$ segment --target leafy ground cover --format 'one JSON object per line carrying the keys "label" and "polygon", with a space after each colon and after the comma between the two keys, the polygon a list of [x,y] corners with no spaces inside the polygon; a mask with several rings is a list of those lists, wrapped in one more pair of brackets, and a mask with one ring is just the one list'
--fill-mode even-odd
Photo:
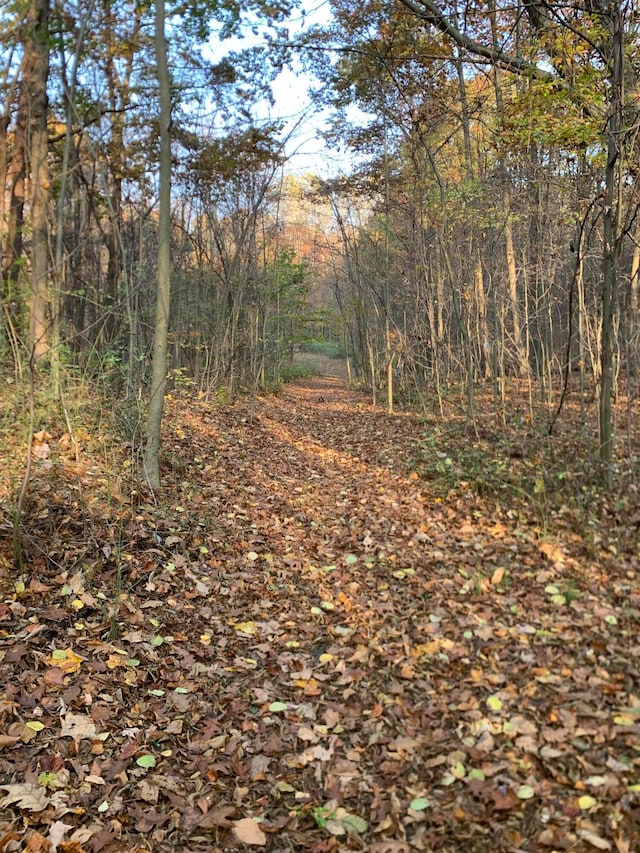
{"label": "leafy ground cover", "polygon": [[12,564],[10,504],[25,438],[10,431],[16,400],[6,400],[2,468],[0,648],[0,851],[154,851],[372,851],[636,851],[640,849],[639,514],[633,483],[614,500],[589,487],[578,434],[568,419],[553,444],[536,446],[521,422],[499,423],[486,412],[471,429],[462,418],[387,416],[336,377],[302,380],[252,404],[173,399],[166,420],[166,492],[158,504],[135,483],[136,443],[121,440],[87,408],[37,424],[34,470],[22,522],[23,573]]}

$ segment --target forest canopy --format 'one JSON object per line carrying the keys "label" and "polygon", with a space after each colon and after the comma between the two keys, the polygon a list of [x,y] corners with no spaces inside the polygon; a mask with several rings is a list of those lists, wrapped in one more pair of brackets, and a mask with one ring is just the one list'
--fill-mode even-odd
{"label": "forest canopy", "polygon": [[[597,452],[605,481],[610,482],[615,464],[611,402],[624,389],[633,397],[638,366],[638,23],[634,4],[590,0],[569,4],[480,2],[465,4],[412,0],[392,3],[335,1],[322,12],[269,3],[230,4],[204,1],[196,4],[167,4],[165,32],[170,80],[170,299],[164,369],[206,393],[263,387],[282,376],[298,346],[313,336],[339,343],[349,358],[350,371],[375,394],[384,388],[388,407],[458,383],[464,386],[470,418],[477,386],[490,381],[503,399],[509,377],[527,380],[558,414],[570,386],[579,390],[582,408],[593,393],[599,399]],[[57,384],[68,370],[107,385],[126,398],[147,392],[156,330],[160,111],[153,4],[18,0],[2,8],[0,24],[2,117],[0,131],[2,317],[0,351],[5,371],[22,376],[31,366]],[[343,151],[344,167],[336,178],[291,170],[295,124],[268,111],[272,82],[287,67],[306,68],[313,102],[330,120],[324,143]]]}

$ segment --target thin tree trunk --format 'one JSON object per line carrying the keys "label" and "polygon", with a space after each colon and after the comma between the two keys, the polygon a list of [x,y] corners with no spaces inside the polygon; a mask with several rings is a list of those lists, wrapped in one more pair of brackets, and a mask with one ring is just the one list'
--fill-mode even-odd
{"label": "thin tree trunk", "polygon": [[455,61],[455,65],[457,74],[461,113],[461,121],[463,133],[466,171],[466,177],[470,179],[474,178],[469,111],[467,95],[467,84],[464,74],[464,68],[461,49],[457,46],[456,51],[457,55]]}
{"label": "thin tree trunk", "polygon": [[621,230],[619,221],[621,210],[619,194],[620,184],[618,177],[621,155],[618,138],[622,108],[622,91],[624,67],[622,21],[620,10],[612,3],[609,18],[611,51],[610,68],[611,95],[609,109],[607,161],[605,173],[605,193],[603,214],[604,230],[601,345],[601,380],[599,406],[600,457],[603,467],[604,484],[609,487],[612,481],[613,443],[612,400],[615,383],[614,353],[615,349],[615,323]]}
{"label": "thin tree trunk", "polygon": [[[11,304],[13,297],[10,276],[11,271],[17,269],[17,265],[13,262],[14,242],[12,237],[11,220],[13,213],[14,182],[9,180],[11,166],[17,145],[14,133],[14,149],[11,160],[8,154],[9,147],[8,140],[15,81],[8,86],[5,79],[4,84],[7,91],[3,112],[0,118],[0,357],[3,357],[7,343],[10,347],[14,358],[14,370],[17,378],[22,375],[18,338],[12,317]],[[25,168],[23,143],[22,148],[22,201],[21,212],[24,205],[24,172]],[[7,201],[10,207],[7,211]]]}
{"label": "thin tree trunk", "polygon": [[57,204],[53,284],[51,296],[51,333],[50,338],[52,346],[51,379],[56,395],[60,386],[60,370],[59,347],[61,336],[62,309],[63,301],[62,297],[63,289],[70,290],[67,286],[67,266],[64,249],[65,211],[71,206],[66,195],[71,162],[77,160],[77,154],[74,150],[74,142],[72,133],[74,100],[77,80],[77,72],[83,40],[92,6],[90,6],[87,14],[82,20],[72,60],[70,77],[66,81],[66,73],[63,79],[65,99],[65,135]]}
{"label": "thin tree trunk", "polygon": [[586,420],[586,413],[585,396],[586,392],[585,351],[585,300],[584,277],[584,267],[582,251],[582,245],[579,243],[579,250],[578,267],[576,275],[576,282],[578,298],[578,327],[577,331],[578,341],[578,360],[580,399],[581,421],[581,426],[584,427]]}
{"label": "thin tree trunk", "polygon": [[[516,353],[517,372],[522,378],[528,374],[528,361],[522,340],[522,328],[517,283],[518,279],[514,248],[513,231],[511,215],[511,201],[510,178],[505,163],[501,156],[500,161],[500,168],[504,178],[504,188],[503,193],[505,216],[504,232],[509,296],[513,333],[513,341]],[[499,124],[502,128],[504,115],[504,105],[501,80],[501,72],[498,67],[494,67],[493,72],[494,89],[496,98],[496,107]],[[495,3],[491,0],[489,7],[493,47],[495,51],[499,49],[499,41]]]}
{"label": "thin tree trunk", "polygon": [[509,298],[511,313],[514,346],[516,354],[517,370],[519,376],[525,378],[528,374],[528,361],[522,335],[522,321],[517,287],[518,277],[514,246],[512,225],[510,217],[510,196],[507,188],[504,198],[506,207],[505,234],[505,244],[509,290]]}
{"label": "thin tree trunk", "polygon": [[640,221],[636,228],[635,243],[631,265],[629,288],[628,293],[627,330],[627,356],[630,374],[636,376],[640,363],[638,335],[640,331],[639,312],[640,302],[639,298],[640,294]]}
{"label": "thin tree trunk", "polygon": [[27,129],[29,112],[27,100],[26,88],[23,84],[20,89],[10,153],[8,153],[8,138],[13,91],[8,92],[3,115],[0,121],[0,132],[2,136],[0,154],[0,224],[2,230],[0,236],[1,271],[4,285],[2,295],[9,302],[16,298],[15,288],[18,278],[23,245],[22,239],[25,199]]}
{"label": "thin tree trunk", "polygon": [[31,17],[28,39],[25,48],[30,111],[30,147],[31,209],[32,243],[31,263],[32,267],[32,287],[30,301],[30,348],[34,361],[41,359],[48,351],[48,281],[49,259],[47,210],[49,195],[47,119],[47,86],[49,63],[48,19],[49,9],[49,0],[32,0]]}
{"label": "thin tree trunk", "polygon": [[105,315],[101,333],[108,344],[117,339],[121,329],[120,311],[118,307],[120,286],[126,261],[122,237],[123,217],[122,211],[123,191],[123,165],[126,161],[125,131],[127,111],[131,103],[131,80],[135,55],[135,46],[139,42],[143,4],[134,4],[133,19],[126,41],[122,42],[115,25],[114,4],[109,0],[104,0],[103,6],[109,40],[106,46],[106,61],[104,69],[107,83],[107,102],[110,111],[111,131],[107,146],[107,153],[110,169],[105,174],[105,189],[109,197],[109,219],[104,223],[107,255],[104,286],[104,301]]}
{"label": "thin tree trunk", "polygon": [[171,99],[165,33],[165,13],[164,0],[156,0],[155,33],[155,46],[159,89],[160,127],[159,210],[158,241],[157,297],[152,366],[151,393],[147,423],[144,462],[145,476],[151,488],[156,491],[161,485],[159,465],[160,442],[167,369],[167,353],[170,298],[170,244],[171,168]]}

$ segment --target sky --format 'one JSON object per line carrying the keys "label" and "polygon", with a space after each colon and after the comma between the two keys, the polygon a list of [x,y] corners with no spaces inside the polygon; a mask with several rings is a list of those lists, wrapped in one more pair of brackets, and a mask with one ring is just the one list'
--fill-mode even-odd
{"label": "sky", "polygon": [[[350,170],[350,160],[348,155],[328,148],[319,136],[325,124],[326,114],[319,113],[313,106],[308,91],[313,82],[312,78],[301,70],[297,73],[292,68],[285,68],[272,83],[273,105],[266,100],[257,106],[254,116],[257,121],[272,119],[282,120],[285,125],[284,134],[289,137],[285,148],[288,159],[287,171],[298,173],[313,172],[324,177],[333,177]],[[297,13],[290,19],[289,30],[292,35],[297,35],[307,27],[328,22],[331,14],[329,0],[300,0],[304,15]],[[222,43],[211,40],[210,47],[210,57],[218,61],[228,50],[238,50],[251,46],[252,40],[250,36],[242,39],[230,39]]]}

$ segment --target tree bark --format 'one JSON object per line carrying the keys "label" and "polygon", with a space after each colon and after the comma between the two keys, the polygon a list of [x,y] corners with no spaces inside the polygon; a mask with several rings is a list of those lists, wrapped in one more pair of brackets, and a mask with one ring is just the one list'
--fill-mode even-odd
{"label": "tree bark", "polygon": [[510,209],[510,197],[508,187],[504,194],[505,204],[505,246],[507,265],[510,310],[512,321],[512,332],[518,375],[523,378],[528,375],[528,363],[526,350],[523,343],[522,328],[522,322],[518,292],[518,277]]}
{"label": "tree bark", "polygon": [[[8,140],[11,111],[11,94],[7,98],[0,128],[2,135],[2,153],[0,159],[0,187],[7,189],[2,192],[0,200],[1,221],[3,226],[1,252],[2,256],[3,298],[10,302],[16,298],[16,287],[23,249],[22,239],[24,218],[26,171],[27,167],[26,155],[28,116],[29,112],[25,88],[21,85],[13,132],[11,134],[11,145],[9,150]],[[8,209],[4,208],[8,201]]]}
{"label": "tree bark", "polygon": [[607,162],[605,172],[604,208],[603,212],[604,232],[601,339],[601,383],[599,408],[600,457],[605,485],[610,486],[612,481],[613,445],[612,400],[615,384],[615,316],[617,305],[618,278],[622,228],[620,224],[621,209],[619,195],[620,189],[619,172],[621,155],[618,138],[621,126],[622,108],[622,92],[624,69],[622,19],[617,4],[612,3],[608,16],[610,43],[609,73],[611,88],[607,134]]}
{"label": "tree bark", "polygon": [[159,89],[160,125],[159,209],[158,240],[157,299],[152,364],[151,393],[146,429],[146,442],[144,458],[145,476],[151,488],[156,491],[161,485],[159,462],[162,422],[167,369],[167,352],[170,297],[170,274],[171,268],[170,245],[171,179],[171,98],[165,32],[165,11],[164,0],[156,0],[155,33],[155,48]]}
{"label": "tree bark", "polygon": [[30,145],[31,199],[31,296],[29,314],[29,340],[32,357],[36,362],[46,354],[49,347],[47,339],[49,322],[48,313],[48,296],[49,248],[47,214],[49,199],[49,171],[47,161],[48,148],[47,129],[47,82],[49,74],[49,0],[33,0],[31,8],[32,22],[26,48],[28,73],[27,82],[31,115],[30,125],[31,135]]}
{"label": "tree bark", "polygon": [[25,82],[30,110],[30,136],[29,155],[31,190],[31,224],[32,230],[30,316],[30,333],[29,337],[31,356],[36,363],[48,352],[48,281],[49,259],[47,209],[49,197],[47,114],[47,86],[49,66],[49,37],[48,30],[49,0],[32,0],[29,29],[25,46]]}

